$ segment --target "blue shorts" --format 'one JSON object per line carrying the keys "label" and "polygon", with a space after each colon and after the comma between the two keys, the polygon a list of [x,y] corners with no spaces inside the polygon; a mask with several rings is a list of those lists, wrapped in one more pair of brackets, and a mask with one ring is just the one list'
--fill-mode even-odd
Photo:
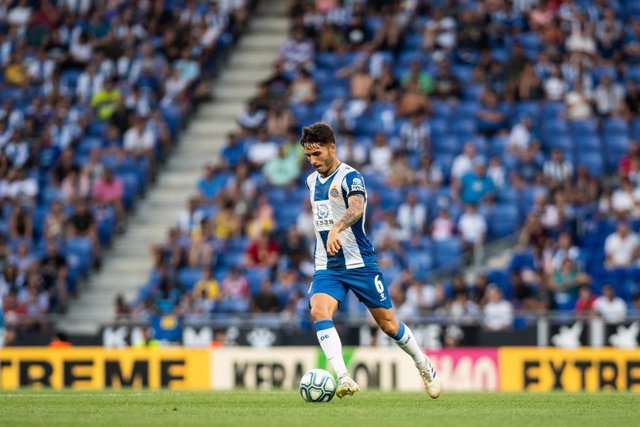
{"label": "blue shorts", "polygon": [[382,274],[378,269],[374,268],[363,267],[363,268],[344,270],[317,270],[314,275],[308,294],[311,296],[318,293],[328,294],[341,303],[350,289],[357,297],[357,298],[369,308],[391,308],[392,306],[386,285],[384,283]]}

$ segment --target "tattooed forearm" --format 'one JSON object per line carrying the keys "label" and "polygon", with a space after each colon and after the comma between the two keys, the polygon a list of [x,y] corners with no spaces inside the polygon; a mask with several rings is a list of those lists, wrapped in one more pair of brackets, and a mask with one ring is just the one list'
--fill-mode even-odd
{"label": "tattooed forearm", "polygon": [[348,201],[349,207],[340,219],[335,225],[340,232],[351,226],[357,222],[362,216],[364,212],[365,199],[362,195],[359,194],[349,197]]}

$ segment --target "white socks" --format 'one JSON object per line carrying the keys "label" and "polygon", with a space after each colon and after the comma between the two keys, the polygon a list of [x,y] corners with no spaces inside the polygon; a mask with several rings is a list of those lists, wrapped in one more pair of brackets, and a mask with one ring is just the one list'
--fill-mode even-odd
{"label": "white socks", "polygon": [[409,327],[402,322],[399,322],[399,328],[397,334],[392,337],[401,349],[412,357],[417,367],[421,369],[425,367],[427,362],[426,356],[417,343]]}
{"label": "white socks", "polygon": [[340,338],[334,326],[333,320],[330,319],[318,320],[314,323],[317,334],[318,340],[323,351],[336,374],[340,378],[348,374],[348,372],[342,354],[342,346]]}
{"label": "white socks", "polygon": [[[339,378],[349,374],[348,373],[343,357],[341,340],[334,326],[333,320],[329,319],[325,319],[314,322],[318,340],[323,351],[329,362]],[[417,368],[422,369],[426,367],[427,361],[427,357],[420,348],[413,335],[409,327],[402,322],[399,322],[399,328],[397,334],[392,337],[400,348],[412,357],[415,363]]]}

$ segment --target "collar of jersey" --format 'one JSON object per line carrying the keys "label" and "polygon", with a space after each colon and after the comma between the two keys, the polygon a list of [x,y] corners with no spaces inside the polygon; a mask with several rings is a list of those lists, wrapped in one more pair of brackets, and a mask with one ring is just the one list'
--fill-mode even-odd
{"label": "collar of jersey", "polygon": [[319,174],[318,173],[318,178],[321,183],[324,184],[336,174],[341,167],[342,167],[343,163],[340,163],[340,164],[333,173],[325,178],[324,178]]}

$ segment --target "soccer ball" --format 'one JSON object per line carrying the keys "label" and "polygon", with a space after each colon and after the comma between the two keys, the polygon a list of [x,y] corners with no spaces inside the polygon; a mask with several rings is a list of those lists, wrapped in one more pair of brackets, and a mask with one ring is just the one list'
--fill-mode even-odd
{"label": "soccer ball", "polygon": [[337,386],[333,376],[328,371],[321,369],[312,369],[305,373],[301,378],[299,390],[302,397],[305,401],[317,403],[322,402],[327,402],[331,400],[335,394]]}

